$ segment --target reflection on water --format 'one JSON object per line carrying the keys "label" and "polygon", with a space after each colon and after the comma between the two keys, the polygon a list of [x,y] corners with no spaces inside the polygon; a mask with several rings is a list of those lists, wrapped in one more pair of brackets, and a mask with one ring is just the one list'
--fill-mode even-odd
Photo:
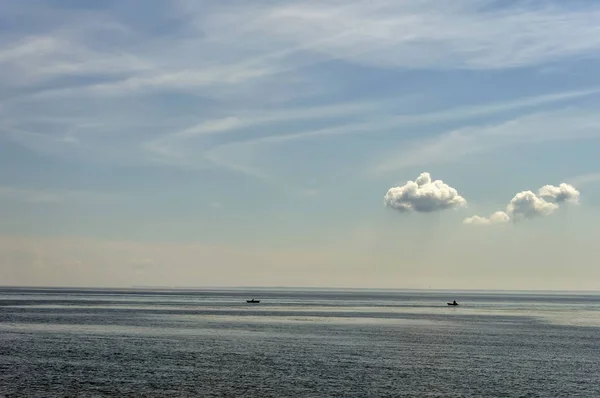
{"label": "reflection on water", "polygon": [[[0,288],[0,394],[108,396],[136,395],[163,396],[371,396],[425,395],[484,396],[512,395],[549,396],[597,396],[600,392],[600,295],[586,295],[366,291],[209,290],[197,291],[102,290],[60,289],[53,290]],[[249,306],[244,301],[249,297],[261,298],[261,304]],[[462,305],[456,308],[447,307],[446,302],[455,299]]]}

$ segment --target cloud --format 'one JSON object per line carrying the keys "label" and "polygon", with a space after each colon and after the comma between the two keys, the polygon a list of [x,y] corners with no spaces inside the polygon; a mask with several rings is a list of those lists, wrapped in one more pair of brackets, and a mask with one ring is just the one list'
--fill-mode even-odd
{"label": "cloud", "polygon": [[[413,125],[472,118],[576,98],[587,94],[576,91],[433,112],[431,108],[404,107],[391,100],[389,106],[364,92],[364,83],[354,84],[345,72],[350,64],[361,65],[367,78],[383,69],[400,73],[404,69],[497,69],[537,65],[566,58],[595,56],[600,45],[594,18],[600,15],[600,7],[589,3],[579,8],[513,4],[487,7],[465,0],[450,3],[430,1],[410,3],[389,1],[306,2],[292,1],[284,3],[260,1],[249,5],[241,1],[200,5],[185,1],[153,5],[155,12],[142,19],[136,14],[142,2],[86,8],[52,4],[32,6],[14,3],[1,19],[9,21],[18,16],[19,28],[0,38],[0,68],[5,109],[12,125],[1,130],[0,138],[13,141],[32,150],[56,156],[123,164],[144,164],[202,168],[221,167],[252,176],[272,174],[256,165],[210,152],[216,146],[256,139],[267,144],[290,140],[359,133],[379,133]],[[65,137],[64,132],[74,128],[74,120],[55,125],[31,119],[45,114],[57,117],[76,114],[92,124],[101,121],[103,126]],[[416,150],[402,161],[415,162],[452,157],[479,146],[468,143],[456,152],[436,153]],[[357,98],[356,104],[339,104],[340,98]],[[526,33],[514,27],[527,26]],[[314,91],[328,95],[314,97]]]}
{"label": "cloud", "polygon": [[[349,107],[345,108],[344,123],[334,125],[329,127],[319,128],[287,134],[264,135],[256,139],[244,141],[254,144],[259,143],[276,143],[338,135],[361,134],[372,134],[410,126],[431,125],[437,123],[465,120],[542,106],[557,103],[575,100],[579,98],[598,94],[600,89],[594,89],[569,91],[522,98],[506,101],[487,104],[466,105],[439,111],[410,114],[395,114],[385,111],[389,108],[398,105],[393,101],[378,101],[375,106],[366,103],[355,109]],[[285,112],[283,117],[271,116],[267,120],[294,120],[299,116],[305,119],[311,116],[315,117],[324,117],[333,115],[326,106],[319,112],[315,109],[300,109],[293,112],[298,116],[294,117],[292,112]],[[368,113],[372,116],[363,122],[359,121],[348,123],[347,121],[358,113]],[[460,138],[462,131],[454,131],[450,133],[455,139]],[[232,126],[232,130],[236,127],[246,127],[244,124]],[[374,109],[380,112],[373,113]],[[193,131],[196,127],[189,128]],[[203,129],[203,133],[207,131]]]}
{"label": "cloud", "polygon": [[405,143],[399,148],[384,155],[379,154],[370,168],[371,173],[377,175],[401,170],[418,166],[453,162],[475,154],[488,152],[517,145],[535,144],[541,142],[581,139],[600,136],[600,120],[596,113],[586,109],[576,110],[570,108],[558,110],[539,112],[519,117],[496,124],[475,125],[443,133],[431,138],[415,140],[411,143]]}
{"label": "cloud", "polygon": [[558,186],[546,185],[539,189],[539,196],[548,201],[555,203],[561,203],[567,201],[573,203],[578,203],[580,195],[580,192],[571,185],[566,183],[562,183]]}
{"label": "cloud", "polygon": [[522,191],[524,192],[517,193],[510,202],[507,207],[507,214],[515,221],[537,217],[543,217],[551,214],[558,208],[557,204],[545,201],[544,199],[538,196],[531,191]]}
{"label": "cloud", "polygon": [[[377,134],[398,130],[405,130],[412,126],[427,126],[453,121],[468,120],[566,101],[597,94],[600,89],[590,89],[554,93],[480,105],[467,105],[438,111],[412,114],[395,114],[387,109],[402,102],[396,99],[375,102],[379,108],[375,113],[371,103],[354,104],[303,108],[274,112],[269,116],[243,121],[238,125],[232,122],[230,133],[234,133],[238,126],[242,129],[227,139],[226,143],[209,150],[204,156],[212,156],[213,150],[222,151],[234,147],[240,152],[251,152],[259,146],[268,150],[274,145],[298,140],[317,139],[325,137],[366,134]],[[536,140],[563,139],[596,134],[595,123],[588,119],[596,118],[596,113],[574,113],[564,110],[559,112],[532,114],[494,126],[486,125],[456,130],[426,140],[403,144],[401,148],[385,155],[377,154],[377,158],[368,169],[368,174],[375,175],[418,165],[424,165],[455,160],[467,155]],[[288,121],[311,118],[320,123],[328,123],[324,126],[298,132],[288,133],[285,128],[262,134],[256,138],[248,138],[245,128],[271,121]],[[177,144],[172,138],[186,135],[180,132],[165,137],[161,144],[166,147]],[[252,164],[241,165],[237,156],[232,159],[236,168],[252,169]],[[332,122],[327,119],[338,114],[345,116]],[[222,166],[227,168],[228,160],[218,156]],[[579,126],[568,130],[565,125],[572,122]],[[210,133],[202,123],[202,134]],[[544,131],[552,134],[535,134],[531,132]],[[196,131],[194,126],[186,131]],[[222,134],[228,130],[219,130]],[[352,120],[359,114],[359,119]]]}
{"label": "cloud", "polygon": [[[251,7],[244,2],[231,2],[224,6],[192,5],[188,2],[171,2],[166,5],[154,4],[153,20],[135,18],[131,8],[138,10],[142,3],[112,8],[106,7],[95,13],[87,10],[45,7],[37,10],[22,5],[12,6],[25,27],[32,24],[48,34],[41,37],[30,35],[10,42],[11,35],[0,43],[0,60],[10,72],[12,81],[27,82],[39,77],[81,75],[97,73],[117,75],[111,81],[92,85],[94,91],[124,93],[142,89],[174,88],[189,91],[204,85],[227,85],[298,69],[332,59],[378,68],[455,69],[493,69],[530,66],[571,57],[595,57],[600,47],[597,23],[600,7],[591,3],[583,7],[567,7],[557,3],[550,5],[511,4],[489,8],[471,0],[407,2],[382,1],[377,3],[349,0],[342,5],[337,2],[253,2]],[[164,24],[178,20],[177,27],[160,35],[152,35],[145,23]]]}
{"label": "cloud", "polygon": [[592,172],[594,173],[590,173],[576,176],[568,179],[573,185],[581,186],[584,185],[594,184],[600,182],[600,172]]}
{"label": "cloud", "polygon": [[408,212],[412,211],[425,213],[444,210],[461,206],[465,206],[467,202],[463,197],[459,195],[456,189],[446,184],[441,180],[432,181],[430,174],[424,171],[415,181],[409,181],[404,185],[390,188],[384,198],[384,202],[385,206],[402,212]]}
{"label": "cloud", "polygon": [[255,41],[267,37],[278,37],[280,42],[295,45],[315,57],[339,59],[358,64],[382,68],[395,67],[437,69],[491,69],[528,66],[559,59],[569,56],[594,57],[600,46],[596,21],[600,10],[597,6],[579,7],[562,7],[557,3],[550,5],[512,4],[492,7],[491,2],[478,2],[460,0],[451,2],[432,1],[412,2],[385,1],[376,3],[357,1],[344,2],[342,7],[336,2],[290,2],[272,8],[258,18],[253,29],[247,32],[246,40]]}
{"label": "cloud", "polygon": [[[403,99],[394,98],[393,100],[356,102],[328,104],[317,106],[307,106],[276,109],[271,109],[267,112],[259,110],[233,110],[231,115],[205,120],[174,132],[167,133],[144,144],[145,149],[155,155],[168,158],[176,156],[184,157],[186,151],[182,151],[182,147],[190,145],[185,142],[191,139],[210,139],[210,135],[227,134],[233,136],[227,138],[227,144],[221,146],[235,145],[241,143],[251,145],[256,143],[265,142],[278,137],[284,138],[290,135],[262,135],[258,138],[250,139],[246,136],[247,130],[255,129],[256,127],[279,123],[284,124],[296,121],[312,121],[319,123],[330,121],[336,119],[347,121],[353,117],[362,116],[363,118],[374,112],[388,112],[395,109]],[[197,158],[197,151],[194,151],[192,156]],[[306,138],[312,136],[307,134]]]}
{"label": "cloud", "polygon": [[558,186],[546,185],[540,188],[537,195],[533,192],[529,190],[517,193],[511,200],[507,206],[505,211],[498,211],[494,213],[489,217],[484,217],[476,215],[464,219],[462,223],[473,225],[488,225],[506,223],[510,221],[517,222],[527,219],[531,219],[539,217],[544,217],[552,214],[559,208],[559,204],[567,202],[572,203],[578,203],[580,195],[579,191],[571,185],[566,183],[562,183]]}
{"label": "cloud", "polygon": [[476,215],[464,219],[463,223],[467,224],[480,225],[487,225],[492,224],[507,223],[511,218],[503,211],[497,211],[488,217],[484,217]]}

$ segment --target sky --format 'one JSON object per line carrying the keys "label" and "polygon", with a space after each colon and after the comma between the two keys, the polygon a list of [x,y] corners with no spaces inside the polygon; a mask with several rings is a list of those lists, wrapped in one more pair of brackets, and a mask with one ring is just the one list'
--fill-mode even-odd
{"label": "sky", "polygon": [[25,2],[0,0],[0,285],[41,286],[162,286],[166,287],[247,286],[346,287],[417,289],[599,290],[600,282],[597,247],[600,236],[600,39],[600,3],[591,0],[555,1],[428,0],[416,1],[241,1],[116,1],[33,0]]}

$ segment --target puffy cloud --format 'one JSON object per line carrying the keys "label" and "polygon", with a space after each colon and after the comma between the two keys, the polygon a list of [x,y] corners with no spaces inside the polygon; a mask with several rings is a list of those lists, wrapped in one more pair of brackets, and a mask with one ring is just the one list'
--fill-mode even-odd
{"label": "puffy cloud", "polygon": [[558,186],[546,185],[539,189],[537,195],[530,190],[517,193],[508,204],[505,211],[497,211],[488,218],[476,215],[463,220],[463,224],[480,225],[486,225],[502,223],[510,221],[517,222],[526,219],[548,216],[558,209],[560,203],[568,202],[573,203],[579,203],[580,192],[570,184],[562,183]]}
{"label": "puffy cloud", "polygon": [[404,185],[390,188],[384,198],[384,206],[404,212],[416,211],[417,212],[433,212],[463,206],[468,202],[458,193],[456,189],[446,184],[441,180],[432,181],[430,174],[424,171],[415,181],[409,181]]}
{"label": "puffy cloud", "polygon": [[558,208],[557,204],[545,201],[543,198],[539,197],[531,191],[523,191],[515,195],[507,207],[507,212],[514,221],[541,216],[546,216],[551,214]]}
{"label": "puffy cloud", "polygon": [[546,185],[539,189],[539,196],[545,200],[550,202],[557,203],[565,202],[578,203],[580,195],[579,191],[571,185],[566,183],[562,183],[558,186]]}
{"label": "puffy cloud", "polygon": [[467,224],[480,225],[487,225],[492,224],[507,223],[510,219],[507,213],[503,211],[497,211],[488,217],[484,217],[476,215],[464,219],[463,223]]}

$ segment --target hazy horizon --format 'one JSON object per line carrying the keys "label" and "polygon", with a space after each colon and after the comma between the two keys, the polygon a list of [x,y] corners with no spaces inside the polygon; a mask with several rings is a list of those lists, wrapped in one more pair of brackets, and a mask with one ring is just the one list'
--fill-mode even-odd
{"label": "hazy horizon", "polygon": [[105,291],[109,292],[124,291],[153,292],[158,293],[162,292],[169,293],[186,292],[190,293],[199,292],[230,292],[235,291],[252,293],[261,291],[270,292],[357,292],[370,293],[374,292],[391,293],[433,293],[496,294],[505,295],[515,294],[538,295],[542,294],[582,296],[589,295],[600,295],[600,290],[538,290],[534,289],[524,290],[465,289],[414,289],[370,287],[338,287],[316,286],[42,286],[34,286],[0,285],[0,290],[13,291],[35,291],[39,290],[48,291]]}
{"label": "hazy horizon", "polygon": [[158,285],[138,286],[73,286],[19,285],[0,285],[0,290],[13,291],[26,290],[35,291],[39,290],[48,291],[129,291],[165,293],[172,292],[226,292],[237,291],[250,293],[263,291],[270,292],[357,292],[420,293],[433,293],[500,294],[517,294],[584,295],[595,295],[600,294],[600,289],[596,290],[548,290],[538,289],[514,290],[492,289],[479,289],[475,288],[469,289],[419,288],[410,289],[406,288],[358,287],[301,286],[191,286],[162,286]]}

